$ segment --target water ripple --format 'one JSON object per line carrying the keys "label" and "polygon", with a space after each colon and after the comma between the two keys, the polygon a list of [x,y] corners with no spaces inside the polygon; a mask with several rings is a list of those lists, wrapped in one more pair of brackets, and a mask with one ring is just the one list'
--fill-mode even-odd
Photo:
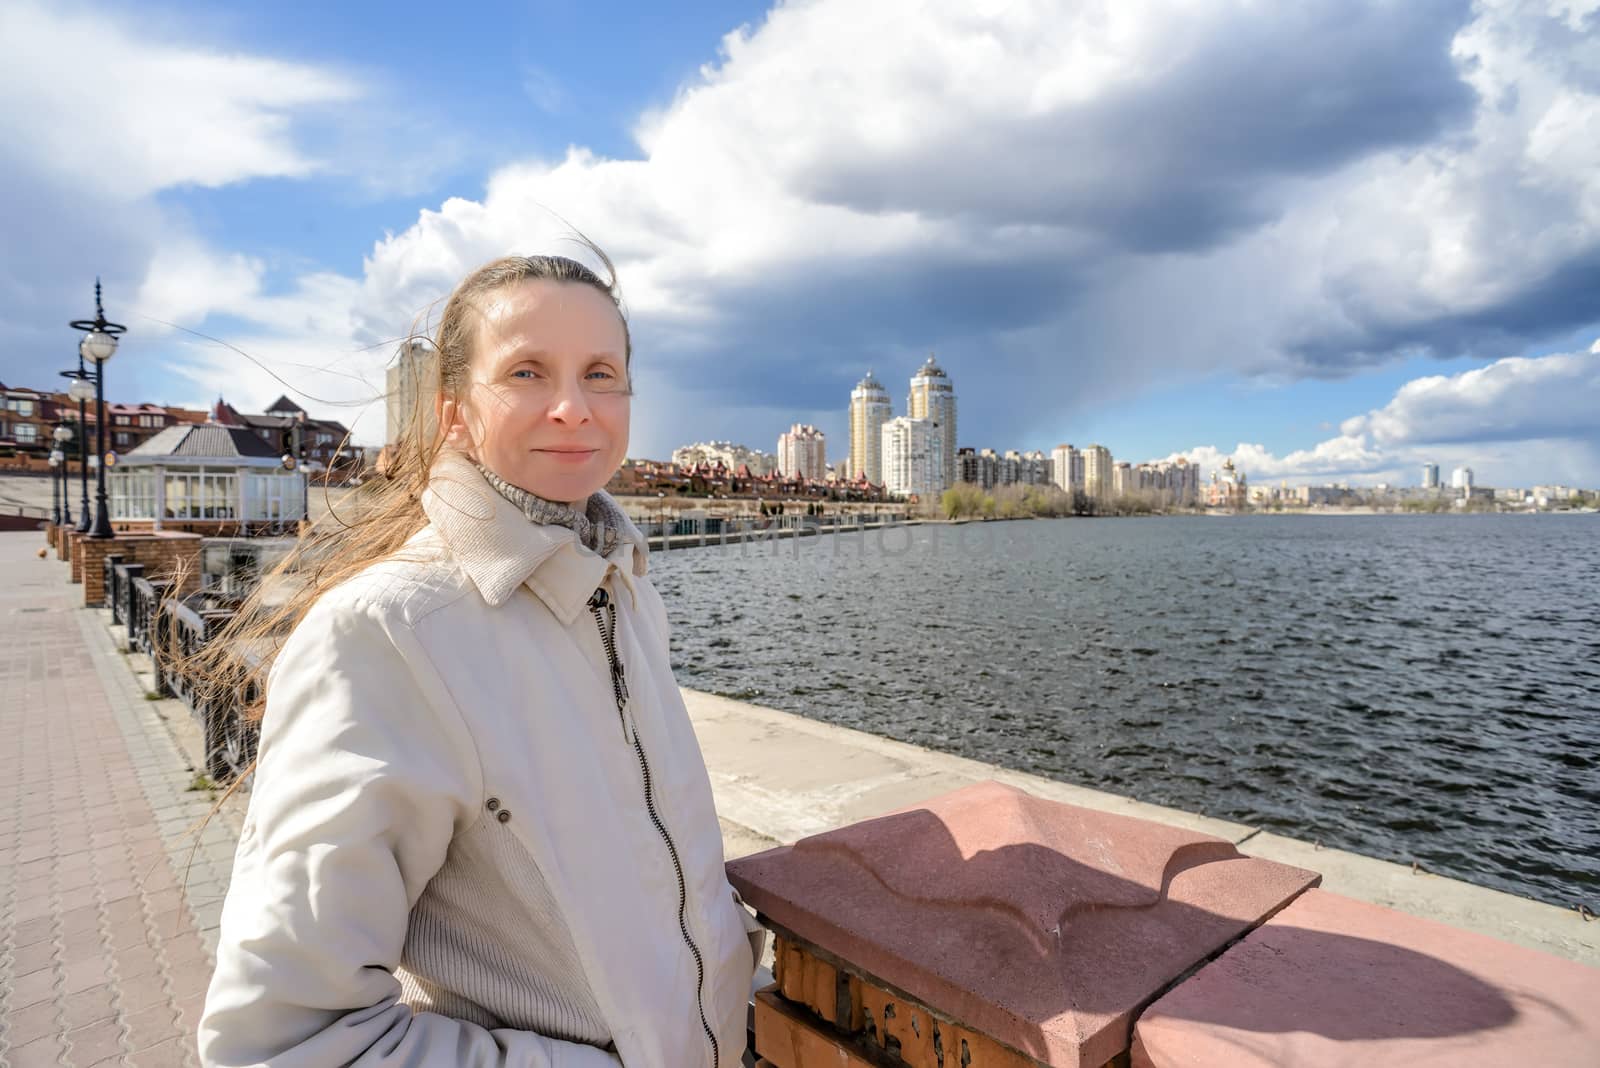
{"label": "water ripple", "polygon": [[681,683],[1013,768],[1266,827],[1563,905],[1600,898],[1600,648],[1594,577],[1600,574],[1600,522],[1583,516],[1266,517],[988,523],[655,554],[651,564],[675,625],[673,664]]}

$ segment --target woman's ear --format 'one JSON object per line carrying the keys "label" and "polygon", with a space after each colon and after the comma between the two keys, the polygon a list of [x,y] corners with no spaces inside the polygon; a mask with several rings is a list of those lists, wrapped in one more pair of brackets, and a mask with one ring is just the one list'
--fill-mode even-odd
{"label": "woman's ear", "polygon": [[471,456],[473,443],[466,421],[466,414],[463,406],[458,399],[440,393],[437,408],[438,424],[443,432],[445,445]]}

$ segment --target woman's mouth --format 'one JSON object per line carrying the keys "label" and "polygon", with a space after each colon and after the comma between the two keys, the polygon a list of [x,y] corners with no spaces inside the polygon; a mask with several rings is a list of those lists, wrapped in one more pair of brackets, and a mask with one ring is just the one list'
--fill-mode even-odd
{"label": "woman's mouth", "polygon": [[546,456],[554,462],[561,464],[580,464],[595,456],[598,450],[578,447],[561,446],[532,450]]}

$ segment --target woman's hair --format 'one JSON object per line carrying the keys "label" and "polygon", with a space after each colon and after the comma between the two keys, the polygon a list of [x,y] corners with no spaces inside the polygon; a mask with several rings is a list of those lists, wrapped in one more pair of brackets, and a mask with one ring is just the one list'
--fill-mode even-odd
{"label": "woman's hair", "polygon": [[[195,653],[163,665],[163,672],[184,675],[194,692],[249,704],[240,714],[257,723],[264,711],[267,675],[286,638],[323,595],[377,561],[393,556],[426,522],[420,500],[445,437],[436,417],[439,398],[461,396],[467,381],[485,298],[522,282],[545,280],[591,286],[610,297],[623,319],[626,368],[631,371],[631,342],[611,260],[594,242],[578,238],[604,266],[608,280],[578,261],[558,256],[508,256],[482,265],[460,282],[449,297],[431,339],[419,330],[401,344],[402,378],[413,376],[416,388],[401,392],[413,405],[402,416],[396,439],[386,446],[379,475],[363,472],[363,483],[327,514],[304,530],[290,554],[261,579],[224,629]],[[243,768],[234,785],[246,777]]]}

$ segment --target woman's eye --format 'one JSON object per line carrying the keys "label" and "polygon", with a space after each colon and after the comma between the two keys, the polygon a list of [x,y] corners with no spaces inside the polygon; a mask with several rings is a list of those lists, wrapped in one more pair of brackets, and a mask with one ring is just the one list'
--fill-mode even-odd
{"label": "woman's eye", "polygon": [[522,368],[512,371],[512,377],[526,380],[531,379],[536,377],[535,373],[530,369]]}
{"label": "woman's eye", "polygon": [[609,379],[614,377],[610,372],[602,370],[597,370],[589,373],[589,377],[592,378],[598,376],[603,379]]}

